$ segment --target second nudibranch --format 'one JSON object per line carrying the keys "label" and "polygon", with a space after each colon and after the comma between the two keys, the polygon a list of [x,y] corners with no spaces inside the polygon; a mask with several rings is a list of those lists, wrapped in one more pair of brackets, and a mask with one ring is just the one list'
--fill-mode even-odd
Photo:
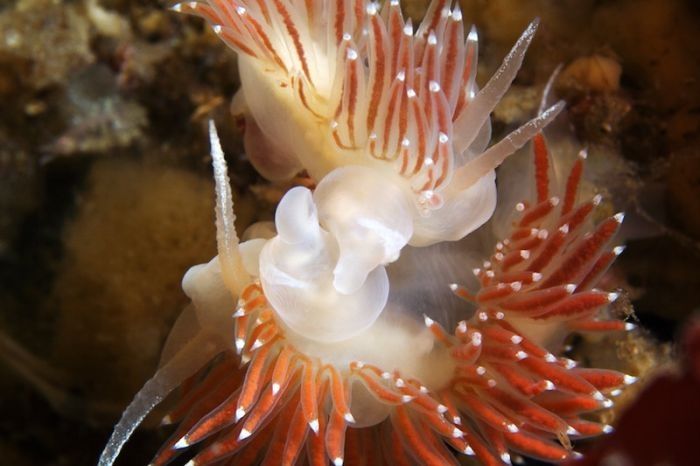
{"label": "second nudibranch", "polygon": [[246,153],[263,175],[273,179],[289,178],[304,168],[317,182],[339,166],[364,166],[381,174],[384,182],[371,193],[373,204],[366,206],[366,216],[393,208],[394,198],[384,205],[384,185],[391,184],[405,196],[405,215],[411,224],[410,245],[425,245],[447,240],[459,240],[489,219],[496,205],[495,168],[557,115],[563,105],[558,104],[487,149],[491,134],[489,116],[514,79],[536,30],[537,21],[527,28],[492,79],[479,91],[476,81],[478,38],[474,28],[466,36],[459,6],[451,7],[451,0],[433,1],[418,29],[403,17],[398,0],[387,1],[382,8],[376,3],[357,0],[297,2],[288,1],[212,0],[176,4],[175,10],[199,15],[211,23],[215,32],[237,53],[242,88],[234,100],[233,110],[246,116]]}
{"label": "second nudibranch", "polygon": [[[164,364],[127,408],[101,458],[100,466],[110,466],[127,438],[146,414],[171,390],[198,371],[183,388],[182,399],[163,421],[179,425],[152,461],[153,466],[165,465],[192,445],[202,445],[187,466],[260,464],[271,465],[357,466],[366,464],[367,454],[379,465],[458,465],[455,452],[476,456],[484,465],[510,464],[513,452],[555,463],[576,456],[570,441],[612,431],[610,426],[587,420],[588,413],[612,406],[611,398],[636,379],[610,370],[579,368],[574,361],[556,355],[552,336],[578,332],[625,331],[630,325],[603,317],[605,308],[618,296],[593,287],[622,249],[612,247],[611,240],[622,220],[620,213],[594,226],[592,220],[600,197],[582,203],[576,199],[584,161],[575,162],[560,197],[550,196],[549,159],[543,136],[535,139],[536,198],[516,205],[517,214],[510,232],[480,269],[473,270],[480,283],[476,294],[426,274],[404,255],[396,263],[391,287],[414,288],[409,305],[418,308],[429,303],[435,287],[473,302],[478,308],[471,318],[459,322],[451,334],[428,315],[419,320],[394,294],[371,324],[343,338],[329,338],[317,329],[327,324],[323,311],[343,321],[346,306],[357,309],[373,291],[360,290],[343,301],[327,295],[327,271],[300,268],[308,257],[321,256],[332,265],[334,252],[323,228],[317,226],[319,210],[310,192],[299,189],[289,192],[277,210],[275,236],[239,243],[233,224],[234,219],[225,162],[212,124],[210,129],[217,190],[217,227],[220,256],[187,272],[182,284],[193,304],[176,323],[164,351]],[[266,255],[270,255],[292,302],[296,288],[316,289],[316,301],[305,295],[306,319],[291,321],[267,285]],[[419,259],[424,267],[447,267],[456,260],[437,255],[431,248],[414,248],[412,253],[428,252]],[[306,223],[286,225],[288,215],[302,215]]]}

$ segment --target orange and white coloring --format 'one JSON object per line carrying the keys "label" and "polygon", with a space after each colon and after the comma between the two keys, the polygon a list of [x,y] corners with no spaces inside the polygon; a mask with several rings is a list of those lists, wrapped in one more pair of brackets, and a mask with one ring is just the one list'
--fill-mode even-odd
{"label": "orange and white coloring", "polygon": [[[420,26],[416,28],[403,18],[398,0],[385,1],[384,6],[363,0],[240,0],[211,0],[179,3],[175,10],[199,15],[211,23],[215,32],[238,53],[241,89],[234,100],[234,112],[246,115],[246,153],[262,173],[272,179],[290,177],[303,168],[317,181],[339,167],[350,165],[367,168],[382,174],[383,184],[393,183],[404,195],[413,246],[461,238],[485,222],[494,210],[496,194],[494,168],[556,116],[563,106],[559,103],[487,150],[491,135],[489,116],[514,79],[538,25],[530,24],[492,79],[480,91],[476,84],[478,38],[475,28],[466,34],[460,9],[449,0],[434,0]],[[383,197],[375,193],[376,210],[388,210],[381,203]]]}
{"label": "orange and white coloring", "polygon": [[[208,263],[191,267],[182,284],[192,302],[177,321],[165,346],[160,368],[128,406],[101,456],[99,466],[111,466],[127,439],[153,407],[179,386],[181,399],[163,421],[177,428],[151,462],[161,466],[184,454],[190,465],[459,465],[458,455],[474,455],[485,465],[510,464],[513,453],[556,463],[575,456],[570,440],[608,432],[612,427],[590,421],[586,414],[611,406],[611,395],[635,378],[608,370],[579,368],[574,361],[556,355],[563,338],[572,332],[625,331],[630,325],[602,317],[616,295],[594,287],[622,248],[610,244],[623,219],[621,213],[594,225],[594,212],[600,198],[577,202],[584,158],[578,160],[561,190],[549,178],[549,155],[541,129],[561,110],[559,103],[491,147],[489,115],[515,76],[536,27],[530,25],[489,83],[480,92],[474,83],[477,39],[473,29],[465,38],[460,10],[446,1],[434,1],[418,30],[403,18],[397,1],[388,1],[383,8],[363,1],[215,0],[180,4],[175,9],[202,15],[238,54],[243,86],[234,106],[245,115],[248,141],[256,164],[270,177],[285,177],[304,167],[318,183],[313,191],[300,186],[287,191],[277,207],[274,225],[263,236],[241,242],[234,228],[234,211],[226,165],[213,122],[210,131],[215,182],[218,255]],[[466,269],[455,242],[488,220],[496,206],[495,169],[507,156],[533,138],[536,198],[518,205],[514,226],[475,273],[478,289],[458,284]]]}
{"label": "orange and white coloring", "polygon": [[[474,269],[481,286],[473,293],[457,284],[444,284],[443,291],[477,304],[472,317],[459,322],[451,333],[426,314],[420,321],[390,301],[367,331],[340,341],[326,342],[307,337],[288,327],[268,300],[249,258],[264,238],[238,244],[243,268],[249,273],[249,282],[242,286],[235,305],[225,279],[226,254],[187,273],[184,285],[194,305],[181,316],[165,349],[165,363],[128,408],[100,461],[110,465],[126,439],[146,413],[172,389],[182,384],[181,400],[163,421],[179,425],[151,464],[161,466],[194,446],[198,452],[187,465],[230,464],[307,465],[458,465],[456,454],[474,455],[485,465],[509,464],[512,452],[556,463],[576,455],[570,441],[611,431],[612,427],[587,420],[588,413],[612,406],[611,396],[636,378],[613,371],[578,367],[574,361],[554,355],[548,348],[569,332],[628,331],[632,326],[622,321],[602,318],[603,310],[618,296],[593,287],[621,250],[610,243],[622,220],[620,213],[593,225],[591,221],[600,197],[577,204],[576,195],[583,168],[583,158],[574,164],[561,197],[549,195],[548,155],[542,135],[534,139],[537,198],[517,205],[518,217],[509,236],[498,244],[482,268]],[[218,185],[218,212],[227,210],[226,185]],[[219,220],[219,241],[225,241],[231,225]],[[222,168],[223,160],[213,135],[215,163]],[[217,169],[217,179],[227,183],[225,173]],[[421,271],[402,270],[396,277]]]}

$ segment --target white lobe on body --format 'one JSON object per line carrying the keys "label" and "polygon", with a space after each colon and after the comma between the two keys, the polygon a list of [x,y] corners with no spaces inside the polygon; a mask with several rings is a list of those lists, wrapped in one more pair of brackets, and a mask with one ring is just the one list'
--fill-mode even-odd
{"label": "white lobe on body", "polygon": [[278,234],[264,246],[260,255],[260,278],[266,297],[282,321],[294,331],[311,340],[326,342],[345,340],[363,331],[373,324],[385,307],[389,292],[389,285],[385,265],[397,259],[412,234],[411,212],[405,196],[396,186],[385,182],[385,178],[375,171],[361,167],[343,167],[329,174],[319,185],[313,195],[307,188],[295,187],[284,196],[278,207],[275,220]]}

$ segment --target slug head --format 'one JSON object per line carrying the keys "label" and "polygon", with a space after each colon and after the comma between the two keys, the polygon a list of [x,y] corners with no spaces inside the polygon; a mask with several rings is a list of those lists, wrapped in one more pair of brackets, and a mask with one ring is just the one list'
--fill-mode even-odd
{"label": "slug head", "polygon": [[339,341],[354,336],[369,327],[377,318],[385,307],[389,291],[389,285],[385,265],[397,259],[413,233],[410,207],[404,193],[374,170],[358,166],[341,168],[326,176],[314,193],[303,187],[292,188],[283,198],[278,207],[275,219],[278,235],[266,244],[260,256],[260,277],[266,296],[281,319],[293,330],[305,337],[320,341]]}

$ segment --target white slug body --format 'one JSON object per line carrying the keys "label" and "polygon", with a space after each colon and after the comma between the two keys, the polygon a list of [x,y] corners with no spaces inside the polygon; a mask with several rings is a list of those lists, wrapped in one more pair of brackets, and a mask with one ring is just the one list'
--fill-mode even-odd
{"label": "white slug body", "polygon": [[263,248],[260,260],[260,277],[265,293],[282,320],[295,331],[319,341],[334,341],[346,339],[370,326],[385,307],[389,291],[388,279],[384,266],[398,258],[401,250],[407,243],[413,233],[410,209],[402,192],[368,168],[347,166],[336,170],[323,179],[313,194],[307,188],[295,187],[285,195],[277,210],[276,221],[278,235]]}

